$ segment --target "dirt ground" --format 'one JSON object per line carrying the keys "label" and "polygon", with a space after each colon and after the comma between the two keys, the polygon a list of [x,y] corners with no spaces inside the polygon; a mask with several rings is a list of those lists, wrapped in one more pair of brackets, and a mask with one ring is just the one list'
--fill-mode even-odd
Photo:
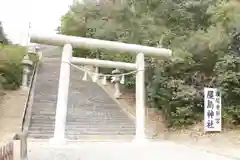
{"label": "dirt ground", "polygon": [[26,101],[27,99],[27,90],[23,90],[19,89],[20,90],[12,91],[5,91],[5,96],[1,95],[0,100],[0,145],[9,141],[12,140],[15,134],[21,131],[21,126],[22,118]]}
{"label": "dirt ground", "polygon": [[[227,155],[234,155],[240,157],[240,130],[224,130],[220,133],[216,133],[206,134],[203,129],[203,124],[198,124],[193,126],[189,129],[171,131],[166,128],[163,117],[160,112],[153,109],[147,109],[147,113],[146,120],[148,133],[149,133],[151,138],[158,140],[168,140],[183,144],[189,146],[196,146],[201,149],[218,152],[223,154],[225,151]],[[135,94],[128,91],[123,93],[121,99],[117,100],[120,105],[125,107],[123,109],[130,113],[131,117],[135,115]],[[115,90],[113,84],[108,85],[103,87],[110,95],[113,95]]]}

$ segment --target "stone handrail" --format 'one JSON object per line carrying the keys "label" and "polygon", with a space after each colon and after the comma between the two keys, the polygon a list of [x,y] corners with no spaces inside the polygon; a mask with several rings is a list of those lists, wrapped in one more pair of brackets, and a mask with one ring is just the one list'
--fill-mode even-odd
{"label": "stone handrail", "polygon": [[24,109],[22,117],[21,127],[21,131],[25,130],[24,129],[25,124],[24,126],[25,123],[27,128],[28,126],[28,124],[26,124],[26,118],[27,112],[29,105],[29,103],[32,93],[33,84],[36,78],[36,73],[39,67],[39,66],[42,56],[41,52],[36,54],[38,55],[38,60],[34,65],[34,66],[30,81],[29,86],[27,97],[27,98]]}

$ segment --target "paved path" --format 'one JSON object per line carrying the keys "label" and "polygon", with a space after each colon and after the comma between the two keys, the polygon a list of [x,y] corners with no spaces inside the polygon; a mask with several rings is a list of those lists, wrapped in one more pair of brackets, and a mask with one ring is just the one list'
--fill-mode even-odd
{"label": "paved path", "polygon": [[10,141],[14,137],[16,133],[20,132],[23,112],[27,98],[28,90],[24,90],[20,89],[19,90],[11,91],[5,91],[6,94],[4,95],[3,99],[0,103],[0,147],[2,143],[6,143]]}
{"label": "paved path", "polygon": [[[87,135],[99,136],[120,135],[135,135],[135,127],[134,123],[110,97],[97,84],[90,81],[83,81],[81,80],[83,73],[75,68],[71,68],[71,78],[67,119],[66,134],[67,138],[72,139],[80,139]],[[29,137],[32,138],[47,139],[52,137],[54,129],[57,92],[60,67],[60,55],[61,50],[57,49],[46,52],[43,52],[43,59],[38,73],[35,87],[33,105],[31,111],[31,117],[29,129]]]}
{"label": "paved path", "polygon": [[217,154],[199,150],[194,147],[189,147],[181,145],[176,144],[172,142],[167,141],[153,142],[142,145],[137,144],[129,142],[124,142],[96,142],[92,143],[88,142],[77,143],[77,142],[61,146],[57,146],[49,145],[47,142],[43,143],[29,143],[28,159],[41,160],[99,160],[124,160],[128,159],[133,160],[171,160],[171,159],[188,160],[237,160],[236,158]]}

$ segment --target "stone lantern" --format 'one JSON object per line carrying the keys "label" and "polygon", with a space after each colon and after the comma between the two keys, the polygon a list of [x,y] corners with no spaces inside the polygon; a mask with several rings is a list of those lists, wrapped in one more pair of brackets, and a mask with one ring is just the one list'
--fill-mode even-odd
{"label": "stone lantern", "polygon": [[112,82],[115,83],[115,92],[114,96],[116,99],[120,99],[122,94],[121,95],[120,88],[120,79],[121,81],[119,74],[121,74],[120,70],[118,69],[116,69],[112,71],[112,74],[116,75],[112,77]]}
{"label": "stone lantern", "polygon": [[28,88],[28,81],[29,73],[31,72],[30,68],[32,67],[33,63],[29,58],[29,56],[27,55],[25,55],[22,61],[23,67],[23,71],[22,84],[22,88],[24,89]]}

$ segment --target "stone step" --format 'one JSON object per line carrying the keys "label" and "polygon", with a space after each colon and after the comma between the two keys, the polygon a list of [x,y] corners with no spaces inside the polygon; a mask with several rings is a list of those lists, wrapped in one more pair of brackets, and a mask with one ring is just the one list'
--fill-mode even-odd
{"label": "stone step", "polygon": [[[127,135],[128,134],[120,135],[114,135],[110,134],[112,135],[65,135],[66,139],[73,140],[91,141],[107,141],[122,140],[126,141],[126,139],[131,140],[133,139],[135,134]],[[49,141],[49,139],[53,137],[53,134],[29,134],[28,137],[28,139],[32,139],[32,141],[35,141],[35,139],[43,140],[45,139],[48,143]]]}
{"label": "stone step", "polygon": [[[44,100],[38,101],[36,102],[41,103],[52,103],[56,101],[56,99],[52,98],[44,98],[44,95],[42,98]],[[38,99],[40,99],[41,97],[40,95]],[[43,105],[39,107],[44,107],[44,105]],[[55,108],[55,105],[54,106]]]}
{"label": "stone step", "polygon": [[[107,114],[108,115],[119,115],[126,116],[125,113],[118,110],[108,109],[102,108],[104,109],[98,110],[87,109],[71,110],[73,111],[68,110],[68,115],[77,116],[80,114],[86,114],[91,115],[95,114],[96,116],[96,114],[101,115]],[[56,108],[42,108],[40,109],[34,109],[32,112],[32,113],[37,112],[45,112],[43,111],[47,112],[45,113],[47,116],[48,112],[53,113],[57,112],[56,111]]]}
{"label": "stone step", "polygon": [[[75,127],[79,126],[83,127],[96,126],[105,126],[106,128],[123,126],[134,127],[135,127],[135,124],[133,123],[129,123],[123,122],[115,123],[107,122],[99,121],[94,123],[86,122],[81,122],[83,123],[75,122],[71,123],[69,122],[65,124],[68,126],[77,126]],[[48,127],[46,128],[54,127],[55,125],[55,121],[45,121],[47,122],[37,123],[31,123],[30,128],[31,126],[36,127],[43,127],[41,128]]]}
{"label": "stone step", "polygon": [[56,109],[44,109],[42,110],[34,110],[32,111],[32,115],[55,115],[56,113]]}
{"label": "stone step", "polygon": [[[68,121],[68,119],[66,123],[67,125],[71,125],[88,124],[98,124],[96,125],[101,124],[133,124],[135,123],[131,123],[131,121],[119,119],[120,120],[110,119],[112,120],[96,119],[88,119],[90,120],[84,119],[78,119],[74,121]],[[34,124],[43,124],[41,125],[50,124],[54,124],[55,122],[55,120],[50,120],[44,119],[46,120],[42,119],[43,120],[39,119],[31,119],[31,123]]]}
{"label": "stone step", "polygon": [[53,134],[49,135],[50,134],[41,134],[43,133],[39,134],[33,134],[29,133],[28,136],[29,138],[40,139],[49,139],[53,137]]}
{"label": "stone step", "polygon": [[[135,126],[129,123],[68,123],[67,125],[66,123],[66,128],[72,128],[74,131],[74,129],[85,128],[133,128],[131,129],[135,128]],[[50,129],[55,127],[55,123],[31,123],[31,126],[30,124],[29,129],[41,128],[44,129]]]}
{"label": "stone step", "polygon": [[[121,142],[132,141],[135,137],[135,135],[105,135],[101,136],[97,135],[81,135],[77,136],[69,136],[72,138],[71,139],[74,137],[74,141],[70,140],[69,139],[68,144],[82,144],[82,142],[104,142],[111,141],[109,142],[116,141]],[[30,137],[29,136],[27,140],[29,144],[30,143],[36,143],[41,145],[44,144],[49,144],[49,139],[35,139]],[[68,135],[65,135],[67,139]]]}
{"label": "stone step", "polygon": [[[77,130],[81,130],[83,128],[94,128],[103,129],[101,128],[108,129],[117,129],[115,130],[124,129],[129,129],[134,130],[135,128],[136,127],[130,124],[126,125],[117,125],[113,124],[115,125],[74,125],[74,127],[73,129],[73,125],[68,125],[67,124],[66,129],[70,130],[70,129],[74,131]],[[29,129],[34,130],[54,130],[55,125],[47,125],[49,126],[43,125],[45,126],[39,125],[34,125],[29,127],[31,128]]]}
{"label": "stone step", "polygon": [[[125,135],[123,134],[131,135],[135,134],[135,131],[133,130],[99,130],[95,129],[97,130],[87,130],[71,131],[66,131],[65,134],[69,136],[72,135],[76,136],[79,135]],[[54,131],[44,131],[36,130],[32,130],[27,134],[31,135],[36,134],[36,135],[38,134],[43,135],[41,134],[53,135]]]}
{"label": "stone step", "polygon": [[[135,125],[131,123],[106,123],[102,122],[94,123],[89,123],[85,122],[87,123],[69,123],[65,124],[68,126],[83,127],[96,127],[94,126],[98,127],[99,126],[108,128],[115,127],[135,127]],[[36,127],[40,127],[44,128],[44,127],[48,128],[53,127],[55,126],[55,122],[47,122],[45,123],[33,123],[29,126],[32,127],[30,126]]]}
{"label": "stone step", "polygon": [[[103,132],[113,132],[117,131],[115,132],[122,131],[131,131],[131,132],[135,131],[135,128],[131,127],[114,127],[110,128],[100,127],[91,127],[81,128],[77,127],[73,128],[68,126],[66,126],[66,131],[70,133],[71,132],[96,132],[94,131]],[[29,133],[36,131],[47,132],[51,132],[49,133],[53,132],[54,128],[55,127],[49,128],[44,128],[38,129],[40,128],[35,128],[29,127],[32,129],[28,131],[30,132]]]}
{"label": "stone step", "polygon": [[[92,112],[83,111],[73,114],[69,113],[67,114],[69,118],[69,116],[70,116],[74,118],[76,117],[87,116],[95,116],[93,117],[97,116],[99,117],[100,116],[110,116],[114,117],[127,118],[127,116],[117,112],[106,113],[102,112],[94,112],[96,113]],[[44,110],[40,111],[33,111],[32,113],[32,117],[40,117],[51,116],[56,114],[55,110],[51,110],[47,111]]]}
{"label": "stone step", "polygon": [[[111,128],[97,127],[88,127],[84,128],[74,127],[75,128],[67,126],[66,127],[66,131],[71,131],[76,132],[81,131],[81,132],[85,130],[87,131],[91,130],[100,132],[111,131],[111,132],[114,131],[135,131],[135,128],[133,127],[115,127]],[[45,132],[50,131],[54,131],[54,127],[50,128],[39,128],[35,127],[37,128],[30,127],[29,130],[30,128],[29,132],[36,131],[40,131],[44,132],[47,131]]]}
{"label": "stone step", "polygon": [[32,115],[47,115],[45,114],[51,115],[55,115],[55,113],[56,115],[55,110],[47,110],[49,111],[45,110],[41,110],[43,111],[32,111]]}
{"label": "stone step", "polygon": [[[109,108],[94,109],[90,108],[86,108],[72,109],[68,109],[68,114],[74,115],[78,115],[80,113],[89,112],[89,114],[94,113],[107,113],[105,114],[114,113],[123,114],[124,112],[118,109],[113,109],[109,107]],[[46,115],[49,111],[53,111],[56,112],[56,107],[54,106],[40,106],[42,107],[34,108],[35,109],[31,112],[42,112],[46,111]]]}
{"label": "stone step", "polygon": [[[66,139],[73,140],[89,140],[87,141],[91,140],[96,141],[96,140],[101,141],[108,139],[110,139],[112,137],[122,137],[123,140],[126,137],[134,137],[135,134],[117,134],[103,135],[99,134],[95,135],[85,134],[86,135],[81,134],[83,135],[65,135]],[[42,134],[30,134],[29,133],[28,138],[37,139],[48,139],[52,138],[54,134],[46,134],[40,133]],[[84,138],[87,137],[88,137],[88,139]]]}
{"label": "stone step", "polygon": [[[110,115],[106,114],[108,115],[99,114],[89,115],[86,113],[81,113],[83,114],[73,115],[75,116],[67,114],[67,117],[66,118],[71,121],[71,120],[78,119],[82,120],[87,119],[87,120],[90,119],[119,119],[123,120],[125,119],[129,121],[131,121],[127,116],[119,114],[112,114]],[[47,118],[53,120],[55,119],[55,115],[54,113],[46,115],[42,114],[34,113],[31,118],[34,119],[45,119]]]}
{"label": "stone step", "polygon": [[[129,120],[126,116],[120,115],[104,115],[96,116],[98,115],[93,116],[81,114],[80,114],[77,116],[67,115],[67,118],[65,118],[69,121],[76,121],[77,119],[77,121],[81,120],[79,121],[95,120],[99,119],[108,120],[126,120],[126,118],[129,122]],[[39,114],[41,115],[34,114],[36,115],[32,115],[31,119],[42,120],[47,120],[45,119],[51,120],[55,120],[55,114],[49,115],[45,115]]]}
{"label": "stone step", "polygon": [[[85,110],[91,111],[89,110],[96,111],[101,111],[105,109],[108,110],[108,109],[120,111],[119,108],[120,110],[120,108],[116,106],[115,107],[113,103],[109,104],[101,104],[105,102],[100,103],[102,102],[87,102],[85,101],[78,104],[72,106],[68,106],[68,111],[73,111],[71,112]],[[43,97],[45,96],[41,97],[45,99],[41,100],[37,100],[38,104],[33,104],[37,107],[34,109],[38,110],[36,109],[42,109],[48,107],[56,108],[56,104],[54,103],[48,103],[50,98],[45,98]],[[95,106],[94,103],[98,103],[103,105],[101,106]],[[57,99],[53,101],[54,102],[56,102]],[[47,102],[43,102],[47,100],[48,100]],[[71,99],[71,98],[72,97],[68,98]]]}
{"label": "stone step", "polygon": [[[35,101],[34,108],[36,110],[38,110],[49,109],[47,108],[51,109],[55,109],[56,108],[56,104],[54,103],[57,101],[53,101],[43,102],[45,101],[44,96],[42,99],[44,100],[39,101],[41,102]],[[49,103],[50,102],[52,103]],[[37,103],[39,104],[36,104]]]}

